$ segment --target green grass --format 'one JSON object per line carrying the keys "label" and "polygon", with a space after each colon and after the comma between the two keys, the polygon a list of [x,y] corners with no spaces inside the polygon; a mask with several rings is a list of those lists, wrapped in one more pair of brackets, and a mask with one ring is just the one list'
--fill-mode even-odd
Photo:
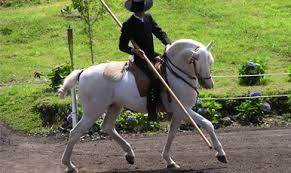
{"label": "green grass", "polygon": [[42,93],[43,86],[30,85],[32,86],[17,86],[2,88],[0,88],[0,121],[8,124],[17,130],[28,132],[41,131],[46,131],[47,129],[41,126],[41,121],[38,115],[33,113],[32,109],[34,102]]}
{"label": "green grass", "polygon": [[[194,39],[206,44],[211,40],[216,40],[212,52],[215,58],[214,71],[213,75],[227,75],[238,74],[238,70],[241,64],[252,58],[260,58],[265,60],[268,66],[267,73],[274,73],[287,72],[291,62],[291,12],[291,6],[289,0],[263,0],[255,1],[233,0],[223,0],[219,1],[211,0],[158,0],[150,11],[158,23],[168,34],[171,40],[186,38]],[[39,71],[46,75],[54,66],[69,61],[66,31],[67,26],[71,25],[74,30],[74,54],[77,68],[83,68],[91,65],[89,47],[84,24],[78,17],[64,17],[60,16],[60,10],[71,2],[63,0],[59,1],[32,5],[26,5],[22,7],[0,8],[0,83],[33,81],[33,71]],[[37,117],[29,111],[33,102],[32,95],[32,90],[39,91],[43,86],[20,86],[0,88],[1,95],[0,120],[7,122],[17,129],[24,130],[31,129],[38,130],[43,128],[38,125]],[[120,30],[107,14],[94,26],[95,58],[96,63],[117,60],[127,60],[128,55],[118,51],[118,43]],[[208,93],[220,96],[232,96],[245,95],[252,90],[261,90],[264,94],[281,93],[290,93],[291,84],[288,80],[288,76],[267,77],[268,83],[264,86],[247,87],[238,85],[238,79],[215,79],[215,88],[211,90],[202,90],[203,93]],[[131,14],[122,7],[123,0],[114,1],[107,1],[116,4],[113,9],[122,22]],[[19,125],[23,116],[29,117],[29,121],[36,120],[30,125]],[[157,52],[162,52],[163,46],[159,41],[155,40]],[[26,94],[27,98],[20,99],[18,98]],[[13,105],[12,111],[7,110],[9,106]],[[12,104],[13,99],[20,103]],[[23,110],[22,114],[17,113]],[[21,107],[25,105],[27,109]]]}
{"label": "green grass", "polygon": [[19,131],[30,132],[44,132],[49,131],[52,127],[42,127],[43,122],[39,114],[34,111],[33,109],[37,104],[42,103],[41,100],[45,100],[45,101],[50,103],[54,103],[58,105],[63,104],[70,104],[69,96],[64,100],[60,100],[55,93],[45,91],[48,85],[18,85],[2,88],[0,88],[0,121],[10,125],[10,126]]}

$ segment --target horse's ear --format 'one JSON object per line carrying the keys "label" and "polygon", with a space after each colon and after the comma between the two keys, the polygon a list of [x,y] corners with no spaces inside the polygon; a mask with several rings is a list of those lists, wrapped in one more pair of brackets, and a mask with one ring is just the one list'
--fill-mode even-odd
{"label": "horse's ear", "polygon": [[213,45],[214,41],[213,39],[206,47],[206,50],[209,52]]}

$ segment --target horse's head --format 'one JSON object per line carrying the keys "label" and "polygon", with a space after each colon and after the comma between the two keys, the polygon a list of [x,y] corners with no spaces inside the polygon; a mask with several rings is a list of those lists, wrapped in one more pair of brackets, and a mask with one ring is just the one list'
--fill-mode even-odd
{"label": "horse's head", "polygon": [[205,88],[208,89],[213,88],[214,84],[213,79],[212,81],[210,67],[214,62],[213,56],[210,52],[211,47],[213,42],[210,43],[206,46],[198,42],[191,40],[179,40],[175,42],[166,50],[166,53],[176,65],[192,76],[195,76],[198,80],[200,85]]}

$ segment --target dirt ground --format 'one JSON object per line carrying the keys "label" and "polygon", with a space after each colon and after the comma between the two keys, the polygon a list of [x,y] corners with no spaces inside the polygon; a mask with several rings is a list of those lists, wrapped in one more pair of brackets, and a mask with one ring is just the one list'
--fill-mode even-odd
{"label": "dirt ground", "polygon": [[[167,134],[163,133],[152,135],[123,135],[132,145],[135,151],[136,157],[136,161],[134,165],[127,164],[122,151],[116,143],[110,139],[102,140],[85,140],[78,143],[74,149],[72,160],[81,172],[89,173],[90,172],[124,172],[157,173],[161,172],[212,173],[262,173],[291,173],[291,128],[268,129],[262,130],[250,128],[241,128],[237,129],[221,129],[216,132],[223,145],[229,159],[229,163],[225,164],[218,162],[214,156],[214,151],[208,149],[200,137],[194,132],[179,132],[174,142],[172,149],[173,158],[182,168],[174,171],[165,169],[165,163],[162,159],[161,154],[164,145],[166,141]],[[48,137],[30,136],[17,133],[0,124],[0,173],[58,173],[63,172],[64,168],[60,163],[60,158],[66,144],[66,137],[53,135]]]}

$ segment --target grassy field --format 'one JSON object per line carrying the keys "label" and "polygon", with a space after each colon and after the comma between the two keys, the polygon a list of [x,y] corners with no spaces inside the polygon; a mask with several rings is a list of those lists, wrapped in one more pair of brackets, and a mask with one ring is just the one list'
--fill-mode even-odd
{"label": "grassy field", "polygon": [[[211,40],[215,40],[215,45],[212,52],[215,58],[214,71],[213,75],[229,75],[238,74],[239,67],[248,60],[254,58],[259,58],[265,61],[268,67],[267,73],[278,73],[287,72],[291,62],[291,5],[289,0],[260,0],[256,1],[232,0],[223,0],[219,1],[211,0],[158,0],[150,11],[156,20],[168,34],[171,40],[186,38],[197,40],[205,44]],[[71,25],[74,30],[74,50],[77,68],[83,68],[91,65],[89,47],[84,24],[77,16],[63,17],[59,11],[71,2],[62,0],[43,4],[27,5],[20,7],[0,8],[0,83],[21,82],[34,81],[33,74],[36,70],[46,74],[56,65],[69,61],[66,33],[67,26]],[[0,120],[7,122],[17,129],[26,131],[42,129],[39,125],[36,115],[29,111],[34,99],[32,95],[42,97],[41,94],[31,93],[43,90],[44,86],[27,85],[29,86],[16,86],[0,88]],[[107,14],[94,25],[95,59],[97,63],[116,60],[127,60],[128,56],[118,50],[119,29]],[[261,90],[264,94],[283,93],[291,93],[291,84],[286,76],[267,77],[267,85],[263,86],[246,87],[238,86],[238,79],[215,79],[216,84],[215,89],[202,91],[205,93],[210,93],[219,96],[233,96],[244,95],[253,90]],[[111,4],[115,2],[114,10],[122,22],[131,14],[122,7],[122,0],[108,0]],[[30,117],[28,121],[36,120],[27,127],[18,125],[18,120],[24,117]],[[162,53],[163,47],[159,41],[155,40],[157,50]],[[10,93],[14,93],[13,97]],[[22,108],[25,104],[26,108]]]}

